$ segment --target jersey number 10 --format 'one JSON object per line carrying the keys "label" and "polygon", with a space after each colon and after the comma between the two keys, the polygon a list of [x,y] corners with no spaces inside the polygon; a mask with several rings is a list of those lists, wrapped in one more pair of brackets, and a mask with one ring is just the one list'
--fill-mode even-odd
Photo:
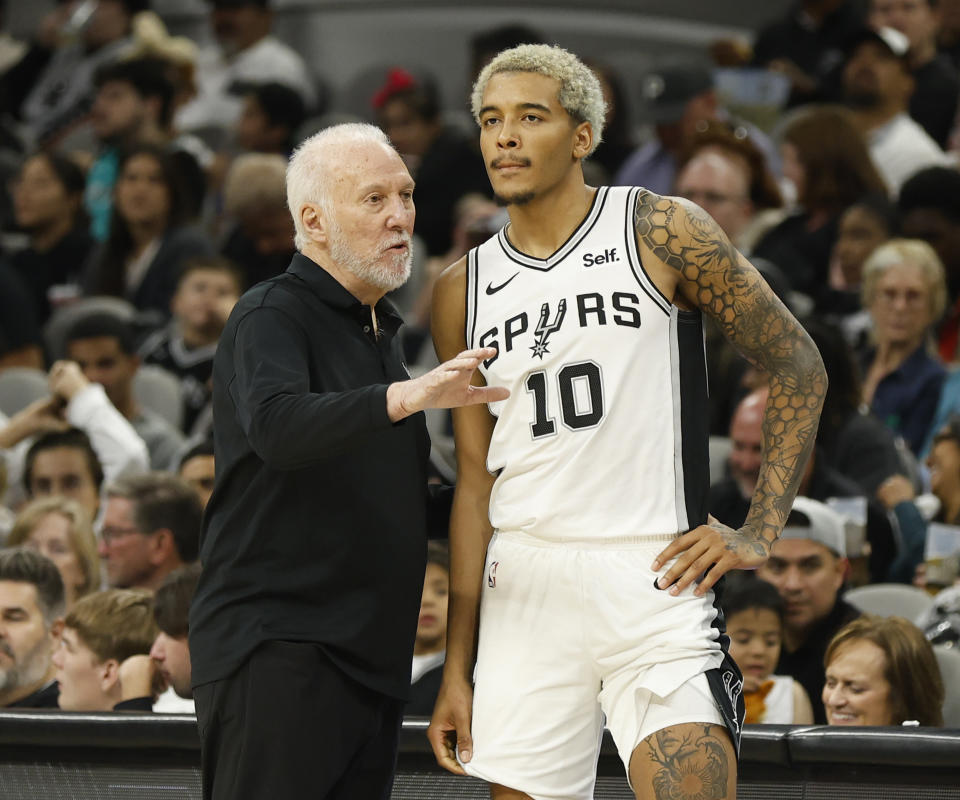
{"label": "jersey number 10", "polygon": [[[572,430],[581,430],[596,427],[604,416],[604,396],[601,369],[593,360],[564,365],[557,373],[556,379],[560,404],[561,419],[565,427]],[[527,392],[533,395],[534,407],[534,421],[530,426],[532,437],[536,439],[554,435],[556,431],[556,421],[549,413],[547,373],[544,369],[529,373],[524,382]],[[577,383],[585,389],[586,403],[577,403]],[[581,399],[585,398],[582,390]]]}

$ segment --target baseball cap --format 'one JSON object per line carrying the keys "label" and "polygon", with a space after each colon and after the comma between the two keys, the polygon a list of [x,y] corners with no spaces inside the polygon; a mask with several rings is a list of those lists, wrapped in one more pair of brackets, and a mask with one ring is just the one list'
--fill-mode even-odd
{"label": "baseball cap", "polygon": [[714,79],[711,69],[705,65],[693,63],[686,64],[668,65],[646,74],[642,79],[640,85],[640,95],[644,105],[643,116],[654,123],[669,123],[678,121],[683,115],[687,103],[695,97],[714,88]]}
{"label": "baseball cap", "polygon": [[800,512],[809,522],[805,525],[791,516],[781,535],[782,539],[807,539],[820,543],[841,557],[846,558],[846,541],[844,519],[840,514],[822,503],[806,497],[798,496],[794,501],[792,512]]}
{"label": "baseball cap", "polygon": [[853,32],[846,42],[845,53],[848,58],[860,44],[869,41],[877,42],[886,48],[892,56],[904,60],[908,54],[910,45],[907,37],[898,30],[888,27],[873,28],[865,27]]}

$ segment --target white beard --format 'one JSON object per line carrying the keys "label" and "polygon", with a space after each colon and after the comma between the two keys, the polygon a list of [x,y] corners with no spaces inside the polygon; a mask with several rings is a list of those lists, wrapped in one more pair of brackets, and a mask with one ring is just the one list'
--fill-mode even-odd
{"label": "white beard", "polygon": [[397,242],[401,241],[407,245],[407,252],[391,254],[385,263],[377,257],[373,257],[355,250],[338,225],[334,222],[328,234],[328,244],[330,255],[334,262],[368,284],[386,292],[392,291],[403,285],[410,276],[412,261],[412,244],[410,235],[406,233],[398,234]]}

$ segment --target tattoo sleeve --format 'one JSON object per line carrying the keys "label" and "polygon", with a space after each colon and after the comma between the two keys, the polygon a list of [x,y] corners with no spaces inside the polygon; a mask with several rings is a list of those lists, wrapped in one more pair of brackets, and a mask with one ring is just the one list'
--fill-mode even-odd
{"label": "tattoo sleeve", "polygon": [[768,287],[754,267],[736,250],[716,223],[702,209],[686,201],[661,197],[644,190],[639,194],[635,210],[635,228],[639,241],[660,261],[677,271],[689,290],[685,294],[716,321],[726,336],[753,365],[767,373],[770,389],[763,426],[764,453],[757,484],[743,530],[752,548],[760,555],[766,555],[785,524],[814,444],[821,410],[827,387],[827,378],[817,349],[801,326]]}

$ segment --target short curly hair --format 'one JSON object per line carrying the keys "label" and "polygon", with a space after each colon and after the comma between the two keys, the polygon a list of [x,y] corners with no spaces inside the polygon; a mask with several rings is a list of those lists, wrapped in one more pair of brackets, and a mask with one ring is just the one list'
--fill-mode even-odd
{"label": "short curly hair", "polygon": [[560,47],[540,44],[524,44],[501,52],[481,71],[473,87],[471,98],[472,112],[476,122],[480,122],[479,114],[487,84],[494,75],[505,72],[534,72],[556,80],[561,84],[558,95],[559,102],[569,115],[579,123],[590,122],[594,136],[591,154],[601,142],[606,110],[600,83],[594,72],[575,55]]}

